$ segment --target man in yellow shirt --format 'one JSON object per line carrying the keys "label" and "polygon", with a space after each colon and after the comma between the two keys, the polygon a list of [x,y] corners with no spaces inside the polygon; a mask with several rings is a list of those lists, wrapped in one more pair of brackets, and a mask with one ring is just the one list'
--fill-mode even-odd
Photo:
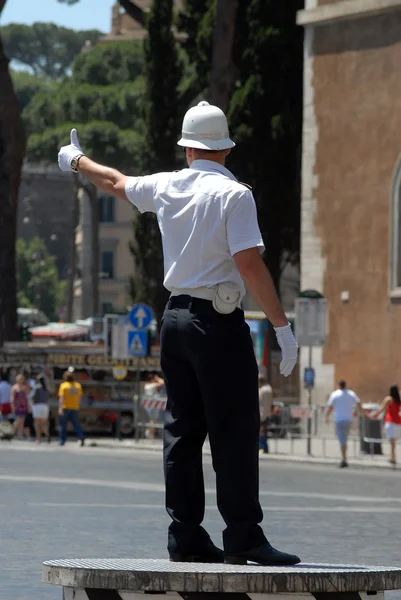
{"label": "man in yellow shirt", "polygon": [[75,381],[71,371],[66,371],[63,376],[64,381],[60,386],[58,395],[59,397],[59,444],[64,446],[67,436],[67,426],[69,421],[71,421],[77,437],[80,441],[82,447],[84,444],[84,434],[80,426],[78,417],[80,405],[80,400],[83,394],[81,383]]}

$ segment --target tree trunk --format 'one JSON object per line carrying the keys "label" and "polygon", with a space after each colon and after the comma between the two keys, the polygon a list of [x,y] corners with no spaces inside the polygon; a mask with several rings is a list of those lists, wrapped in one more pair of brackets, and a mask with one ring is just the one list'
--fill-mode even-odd
{"label": "tree trunk", "polygon": [[92,241],[91,250],[91,277],[92,299],[92,317],[98,316],[99,310],[99,256],[100,252],[99,235],[99,225],[98,200],[96,186],[90,183],[85,183],[83,186],[89,198],[91,211],[91,231]]}
{"label": "tree trunk", "polygon": [[[11,341],[17,339],[17,318],[15,245],[16,241],[16,225],[19,187],[26,140],[17,101],[8,68],[9,61],[4,52],[2,43],[0,38],[0,181],[0,322],[0,348],[5,341]],[[5,0],[0,0],[0,13],[5,4]]]}
{"label": "tree trunk", "polygon": [[72,220],[71,243],[70,255],[67,286],[67,311],[66,318],[67,322],[71,323],[73,319],[74,295],[74,288],[76,269],[76,260],[77,256],[76,247],[76,230],[79,219],[79,196],[78,198],[79,187],[78,174],[74,174],[74,190]]}
{"label": "tree trunk", "polygon": [[217,4],[215,21],[211,72],[210,81],[209,98],[211,103],[218,106],[225,112],[228,108],[230,96],[235,79],[237,70],[232,60],[232,53],[235,33],[237,9],[238,9],[238,0],[218,0]]}

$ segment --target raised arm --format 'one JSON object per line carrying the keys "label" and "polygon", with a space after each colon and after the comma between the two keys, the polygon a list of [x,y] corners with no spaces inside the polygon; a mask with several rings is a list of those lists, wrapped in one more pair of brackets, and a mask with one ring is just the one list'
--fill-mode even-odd
{"label": "raised arm", "polygon": [[389,396],[388,396],[384,398],[381,404],[378,409],[374,413],[370,415],[370,418],[377,418],[377,416],[384,411],[387,406],[392,400]]}
{"label": "raised arm", "polygon": [[72,129],[70,136],[70,144],[61,148],[58,155],[58,163],[61,170],[79,172],[87,179],[100,189],[109,194],[127,200],[125,189],[128,177],[124,175],[117,170],[97,163],[85,156],[80,146],[76,129]]}

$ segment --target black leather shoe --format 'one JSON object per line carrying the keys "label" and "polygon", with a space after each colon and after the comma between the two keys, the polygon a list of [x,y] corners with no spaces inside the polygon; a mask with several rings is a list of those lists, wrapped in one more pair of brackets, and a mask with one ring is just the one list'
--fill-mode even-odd
{"label": "black leather shoe", "polygon": [[250,550],[233,554],[227,554],[225,557],[225,563],[241,565],[246,565],[248,561],[260,564],[261,565],[294,565],[301,562],[301,560],[298,556],[282,552],[274,548],[268,543],[268,542],[263,545]]}
{"label": "black leather shoe", "polygon": [[170,552],[170,561],[175,562],[188,562],[211,563],[224,563],[224,552],[215,546],[211,540],[204,548],[202,548],[190,553]]}

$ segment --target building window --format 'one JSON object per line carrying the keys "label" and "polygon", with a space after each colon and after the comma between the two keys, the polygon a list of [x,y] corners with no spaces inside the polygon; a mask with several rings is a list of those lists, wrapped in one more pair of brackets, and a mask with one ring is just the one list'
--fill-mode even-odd
{"label": "building window", "polygon": [[399,289],[401,290],[401,159],[396,170],[393,186],[392,195],[391,226],[391,259],[390,266],[391,288],[392,290]]}
{"label": "building window", "polygon": [[113,304],[110,302],[103,302],[101,305],[102,316],[103,315],[113,313]]}
{"label": "building window", "polygon": [[114,279],[114,253],[111,251],[105,251],[101,253],[101,279]]}
{"label": "building window", "polygon": [[115,199],[113,196],[107,195],[102,195],[98,198],[99,218],[99,222],[104,223],[111,223],[115,221],[115,215],[114,211]]}

